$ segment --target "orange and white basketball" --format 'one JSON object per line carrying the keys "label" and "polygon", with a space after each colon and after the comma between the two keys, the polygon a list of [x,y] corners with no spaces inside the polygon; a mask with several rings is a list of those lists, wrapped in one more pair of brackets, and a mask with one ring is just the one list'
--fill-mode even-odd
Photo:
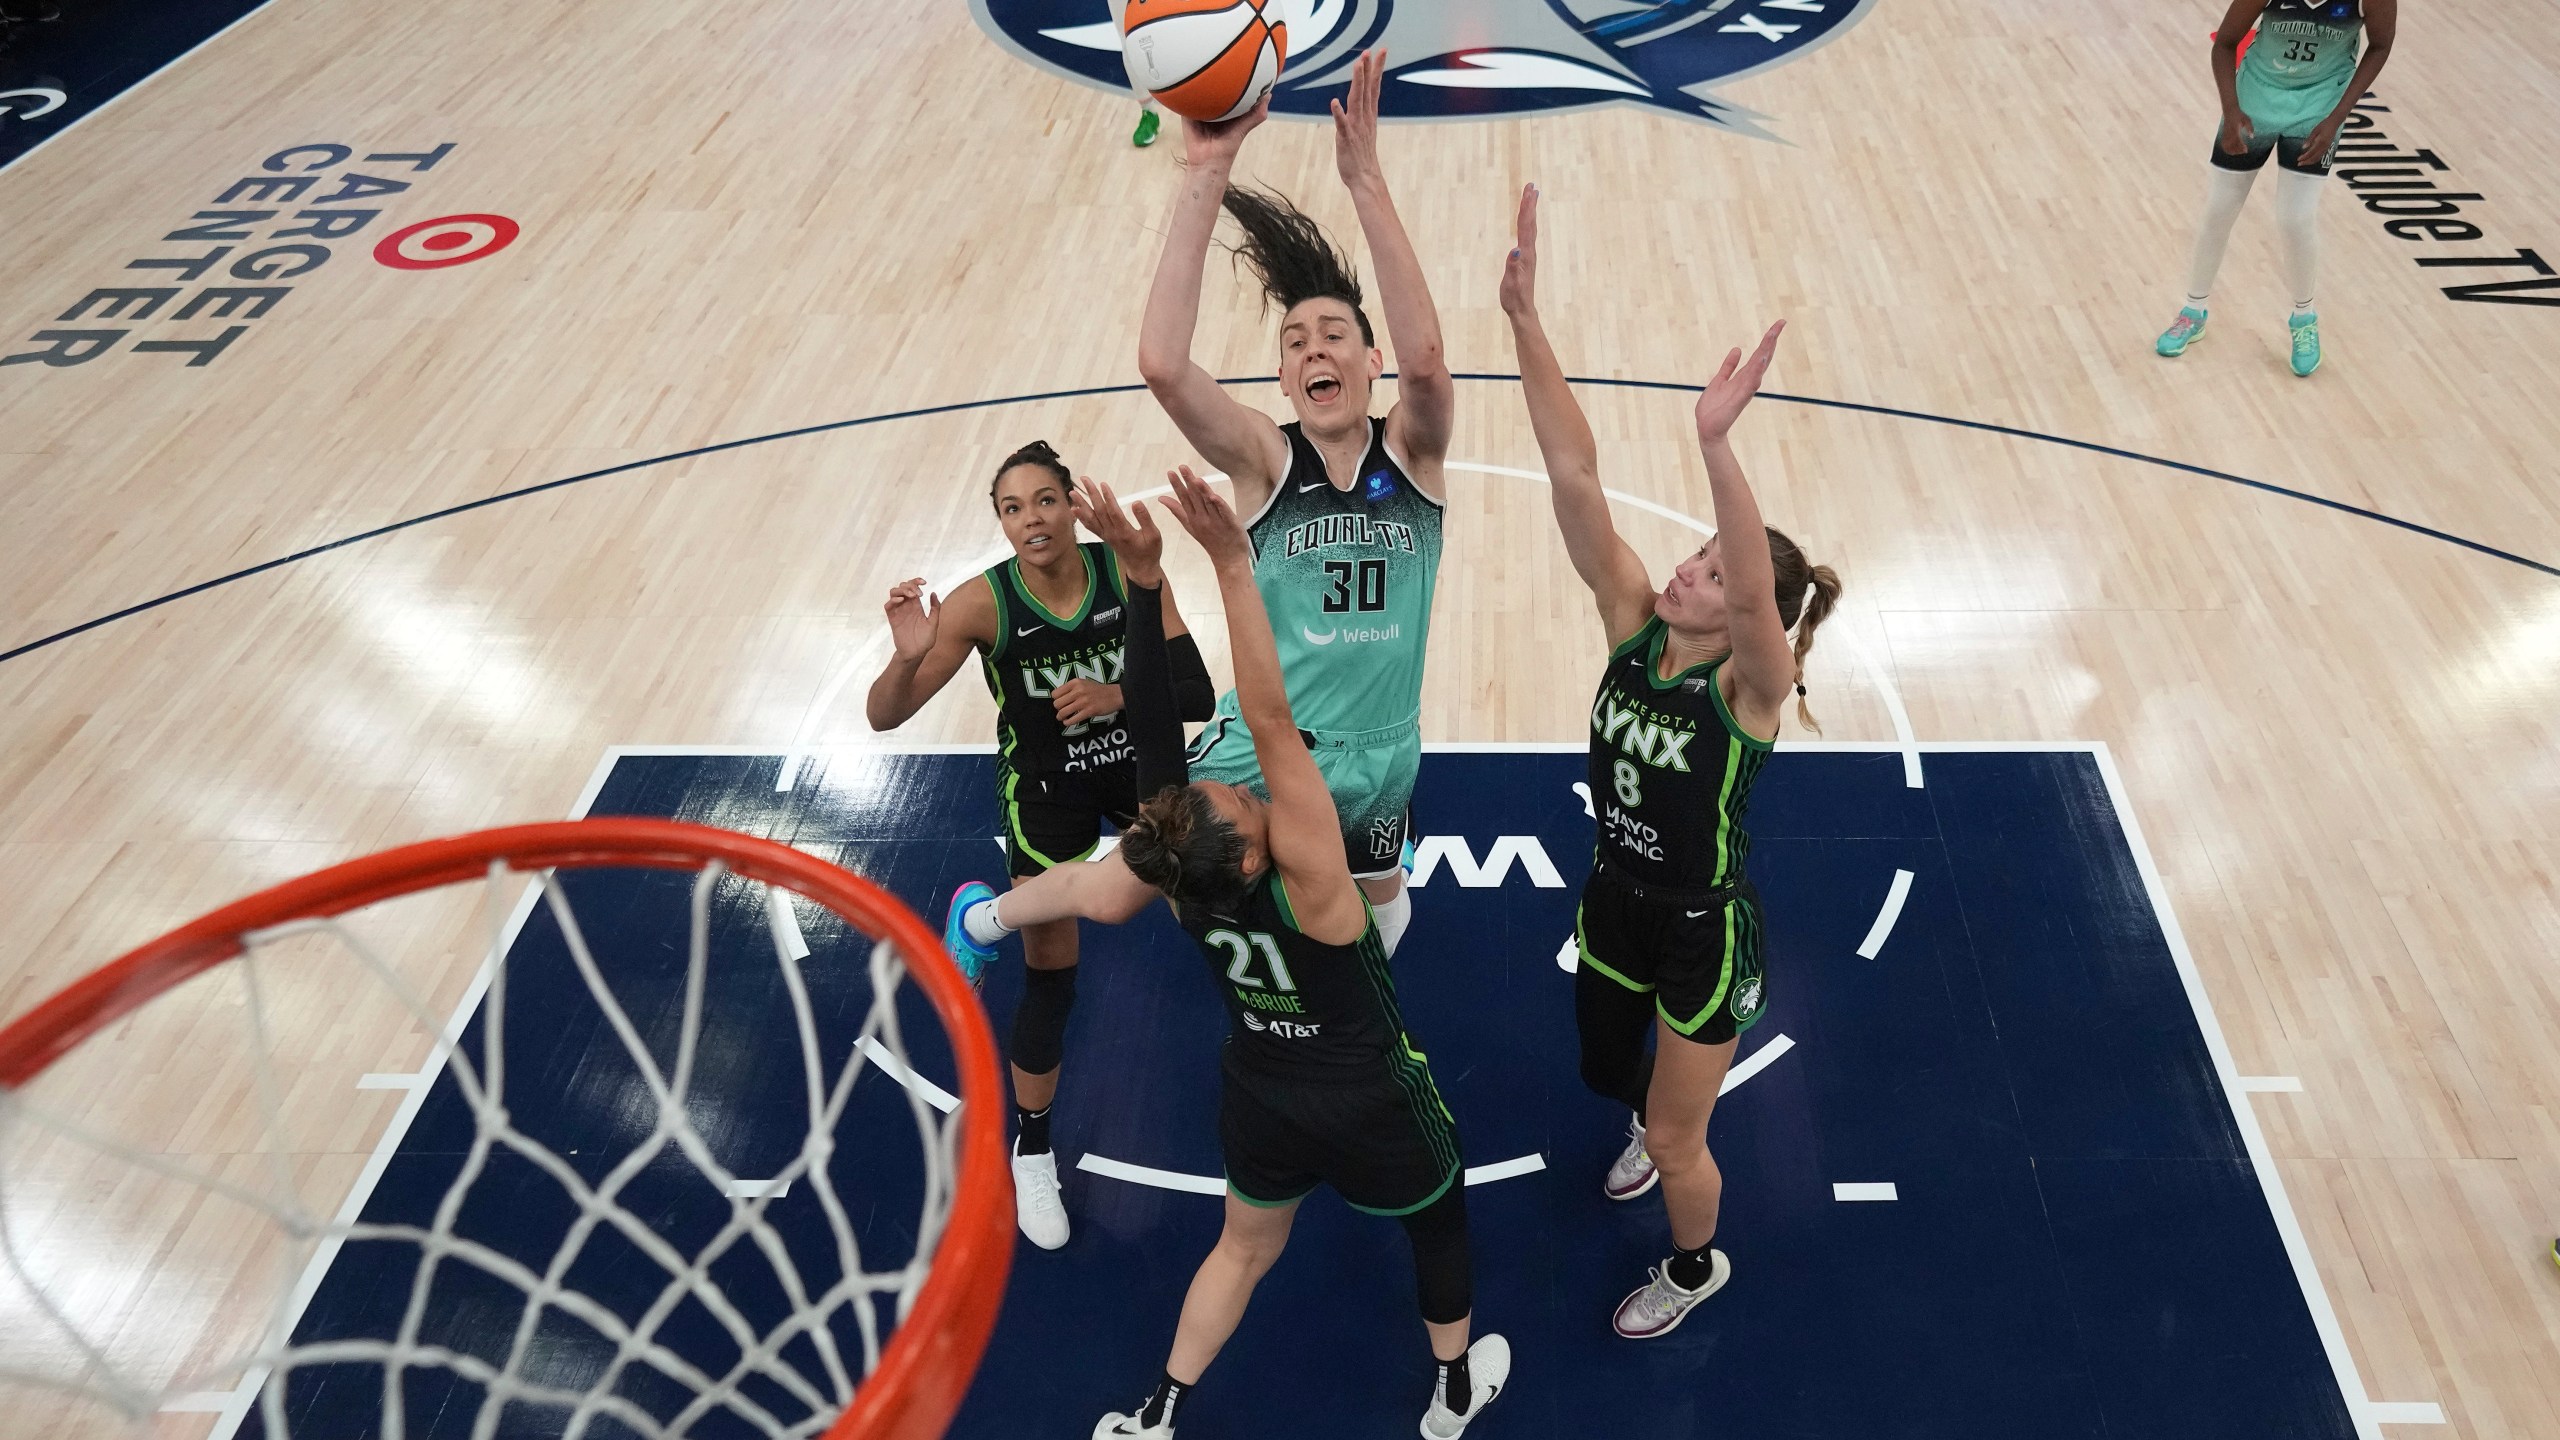
{"label": "orange and white basketball", "polygon": [[1287,30],[1279,11],[1285,0],[1129,0],[1123,18],[1123,52],[1130,80],[1177,114],[1203,121],[1231,120],[1249,111],[1275,84],[1286,58]]}

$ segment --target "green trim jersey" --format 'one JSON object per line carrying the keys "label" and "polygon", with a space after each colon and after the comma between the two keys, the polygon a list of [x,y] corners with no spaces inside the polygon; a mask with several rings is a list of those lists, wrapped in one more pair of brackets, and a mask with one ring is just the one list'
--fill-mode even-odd
{"label": "green trim jersey", "polygon": [[1062,618],[1049,611],[1023,582],[1017,558],[983,572],[996,601],[997,636],[992,647],[980,647],[986,682],[998,705],[998,741],[1002,763],[1010,772],[1031,776],[1078,775],[1134,764],[1134,748],[1123,714],[1115,713],[1068,726],[1059,722],[1052,697],[1059,686],[1077,678],[1114,686],[1123,678],[1126,593],[1116,560],[1105,545],[1089,542],[1078,546],[1088,568],[1084,599],[1076,613]]}
{"label": "green trim jersey", "polygon": [[[1289,467],[1247,529],[1254,545],[1256,582],[1270,616],[1287,691],[1298,726],[1317,735],[1377,731],[1417,721],[1427,637],[1442,546],[1442,505],[1418,489],[1386,443],[1384,421],[1371,418],[1371,441],[1353,489],[1333,485],[1322,457],[1295,422],[1280,427],[1291,451]],[[1237,714],[1231,691],[1219,701],[1220,716]]]}
{"label": "green trim jersey", "polygon": [[2256,25],[2256,36],[2242,60],[2236,78],[2236,95],[2257,130],[2289,134],[2305,132],[2335,111],[2356,68],[2363,28],[2360,0],[2270,0]]}
{"label": "green trim jersey", "polygon": [[1743,824],[1752,785],[1771,752],[1772,742],[1752,737],[1733,719],[1717,682],[1723,659],[1662,679],[1657,668],[1669,630],[1657,615],[1612,652],[1591,710],[1588,784],[1598,829],[1597,859],[1636,884],[1679,892],[1707,893],[1742,881],[1749,843]]}
{"label": "green trim jersey", "polygon": [[1257,879],[1230,911],[1195,904],[1179,907],[1177,918],[1208,960],[1232,1022],[1225,1048],[1227,1062],[1260,1076],[1285,1079],[1350,1080],[1375,1078],[1384,1063],[1417,1106],[1442,1111],[1424,1060],[1406,1035],[1382,937],[1373,919],[1357,942],[1340,946],[1315,940],[1299,930],[1284,883],[1275,868]]}

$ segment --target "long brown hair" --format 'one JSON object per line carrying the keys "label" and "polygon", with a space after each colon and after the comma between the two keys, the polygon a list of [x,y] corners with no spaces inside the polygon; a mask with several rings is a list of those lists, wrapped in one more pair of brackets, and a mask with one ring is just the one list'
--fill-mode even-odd
{"label": "long brown hair", "polygon": [[1818,734],[1821,728],[1809,712],[1803,681],[1805,660],[1813,644],[1817,628],[1833,613],[1842,591],[1842,582],[1832,566],[1811,564],[1796,541],[1773,527],[1765,527],[1770,546],[1779,614],[1785,627],[1794,632],[1793,649],[1800,721]]}
{"label": "long brown hair", "polygon": [[1133,875],[1180,904],[1199,904],[1213,908],[1228,906],[1243,896],[1251,881],[1242,870],[1247,848],[1243,837],[1196,786],[1168,786],[1141,804],[1134,822],[1122,832],[1119,852]]}

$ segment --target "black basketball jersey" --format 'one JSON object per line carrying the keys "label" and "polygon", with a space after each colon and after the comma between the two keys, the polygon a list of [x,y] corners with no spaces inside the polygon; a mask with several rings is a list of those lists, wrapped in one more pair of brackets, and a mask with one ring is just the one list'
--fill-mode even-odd
{"label": "black basketball jersey", "polygon": [[1686,670],[1669,680],[1659,679],[1657,666],[1669,629],[1657,616],[1612,652],[1591,711],[1588,783],[1598,829],[1597,858],[1640,884],[1687,892],[1707,892],[1742,879],[1749,841],[1742,825],[1752,784],[1769,755],[1772,743],[1749,736],[1731,717],[1716,679],[1724,660]]}
{"label": "black basketball jersey", "polygon": [[1283,883],[1275,868],[1256,880],[1231,913],[1196,904],[1179,907],[1178,919],[1209,960],[1232,1022],[1226,1046],[1227,1059],[1262,1075],[1289,1078],[1349,1078],[1374,1075],[1381,1062],[1409,1067],[1428,1084],[1420,1056],[1408,1047],[1383,940],[1373,920],[1355,943],[1335,946],[1310,938],[1299,929]]}
{"label": "black basketball jersey", "polygon": [[1124,715],[1115,713],[1068,726],[1058,720],[1052,696],[1061,685],[1078,678],[1115,686],[1123,679],[1126,595],[1116,561],[1105,545],[1088,542],[1079,546],[1089,572],[1083,606],[1071,617],[1049,613],[1023,581],[1015,559],[983,572],[996,600],[997,631],[993,646],[982,651],[986,682],[999,707],[998,730],[1000,753],[1005,764],[1024,775],[1079,774],[1133,762],[1134,752]]}

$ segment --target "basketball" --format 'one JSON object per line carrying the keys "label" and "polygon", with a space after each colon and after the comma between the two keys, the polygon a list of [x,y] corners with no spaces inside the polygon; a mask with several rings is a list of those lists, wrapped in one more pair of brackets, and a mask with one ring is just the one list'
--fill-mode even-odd
{"label": "basketball", "polygon": [[1264,12],[1282,0],[1130,0],[1123,18],[1123,52],[1130,80],[1175,113],[1199,121],[1224,121],[1243,115],[1262,99],[1279,77],[1286,55],[1286,21]]}

